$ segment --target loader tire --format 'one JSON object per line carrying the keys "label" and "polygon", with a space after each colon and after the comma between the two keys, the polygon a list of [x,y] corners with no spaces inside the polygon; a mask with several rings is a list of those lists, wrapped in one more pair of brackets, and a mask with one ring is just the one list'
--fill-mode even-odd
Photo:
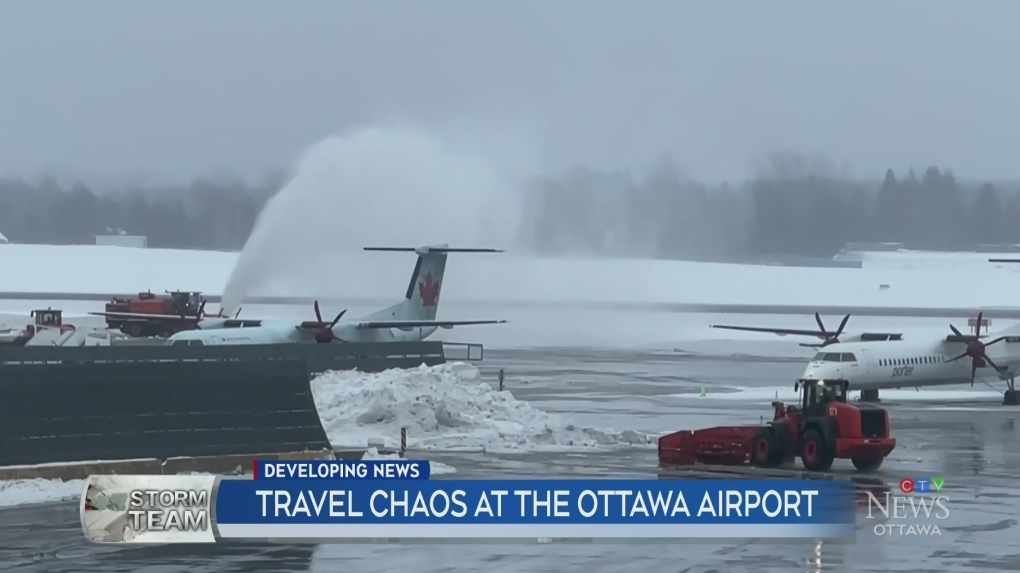
{"label": "loader tire", "polygon": [[769,428],[762,428],[756,434],[752,440],[751,445],[751,458],[752,464],[759,467],[772,468],[777,467],[782,464],[785,457],[785,453],[782,449],[773,431]]}
{"label": "loader tire", "polygon": [[810,471],[825,471],[830,468],[834,460],[834,452],[827,445],[821,433],[816,430],[812,429],[805,432],[801,440],[801,457],[803,466]]}

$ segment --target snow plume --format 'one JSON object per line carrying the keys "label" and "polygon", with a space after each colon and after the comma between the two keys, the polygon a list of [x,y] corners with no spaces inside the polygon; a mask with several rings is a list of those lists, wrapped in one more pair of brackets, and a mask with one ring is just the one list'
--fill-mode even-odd
{"label": "snow plume", "polygon": [[449,363],[432,367],[423,366],[408,370],[390,370],[375,374],[347,371],[329,372],[315,379],[311,384],[321,419],[333,445],[362,447],[370,440],[381,440],[389,447],[399,447],[400,427],[408,427],[408,450],[442,449],[447,450],[527,451],[653,444],[654,437],[637,432],[579,427],[517,399],[507,391],[499,392],[480,379],[480,373],[475,367],[461,363]]}
{"label": "snow plume", "polygon": [[[252,295],[276,279],[287,276],[320,277],[329,263],[329,256],[341,251],[359,251],[366,246],[417,246],[429,243],[447,243],[452,246],[505,248],[517,231],[521,184],[531,161],[526,146],[494,142],[491,138],[466,137],[463,130],[454,135],[403,125],[361,129],[323,140],[307,151],[298,163],[291,180],[265,205],[223,292],[223,308],[232,313],[246,296]],[[321,296],[343,293],[324,292]]]}

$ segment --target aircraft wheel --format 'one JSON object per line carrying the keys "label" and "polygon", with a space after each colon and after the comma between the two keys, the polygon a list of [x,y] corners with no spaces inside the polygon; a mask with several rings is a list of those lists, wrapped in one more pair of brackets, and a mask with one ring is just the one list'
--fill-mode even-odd
{"label": "aircraft wheel", "polygon": [[808,471],[824,471],[830,468],[834,460],[834,453],[827,446],[821,433],[816,430],[808,430],[803,436],[801,442],[801,457],[803,465]]}
{"label": "aircraft wheel", "polygon": [[130,541],[134,538],[135,534],[134,530],[130,524],[125,524],[122,530],[121,535],[121,541]]}
{"label": "aircraft wheel", "polygon": [[760,467],[765,467],[770,468],[780,466],[785,456],[773,431],[768,428],[762,428],[756,434],[751,443],[751,460],[753,465]]}
{"label": "aircraft wheel", "polygon": [[1016,390],[1006,390],[1004,394],[1003,405],[1020,405],[1020,391]]}
{"label": "aircraft wheel", "polygon": [[876,458],[872,457],[856,457],[851,460],[856,469],[867,472],[878,470],[881,466],[885,458],[879,457]]}

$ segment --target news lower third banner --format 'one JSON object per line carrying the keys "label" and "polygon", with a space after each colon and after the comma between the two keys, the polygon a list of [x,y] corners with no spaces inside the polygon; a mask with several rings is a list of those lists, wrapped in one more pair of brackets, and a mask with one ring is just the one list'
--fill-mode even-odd
{"label": "news lower third banner", "polygon": [[[841,481],[777,480],[667,480],[428,480],[428,462],[384,461],[257,462],[254,476],[238,478],[205,476],[97,476],[88,481],[103,493],[85,492],[93,509],[83,508],[83,527],[91,540],[112,542],[175,543],[209,542],[218,539],[461,539],[566,539],[789,538],[834,539],[855,537],[855,508],[853,484]],[[108,510],[114,512],[101,520],[88,514]]]}

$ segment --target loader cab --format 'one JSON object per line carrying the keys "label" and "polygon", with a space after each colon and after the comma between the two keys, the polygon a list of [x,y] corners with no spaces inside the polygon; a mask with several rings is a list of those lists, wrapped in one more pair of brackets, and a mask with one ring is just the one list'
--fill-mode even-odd
{"label": "loader cab", "polygon": [[62,310],[44,309],[46,310],[35,310],[30,313],[34,320],[34,325],[39,326],[58,327],[62,325]]}
{"label": "loader cab", "polygon": [[191,315],[197,314],[202,301],[200,292],[177,291],[166,291],[170,296],[174,310],[180,314]]}
{"label": "loader cab", "polygon": [[801,396],[800,408],[806,417],[825,416],[826,406],[833,402],[847,403],[849,381],[841,379],[830,379],[824,380],[802,379],[795,382],[795,390],[799,389]]}

